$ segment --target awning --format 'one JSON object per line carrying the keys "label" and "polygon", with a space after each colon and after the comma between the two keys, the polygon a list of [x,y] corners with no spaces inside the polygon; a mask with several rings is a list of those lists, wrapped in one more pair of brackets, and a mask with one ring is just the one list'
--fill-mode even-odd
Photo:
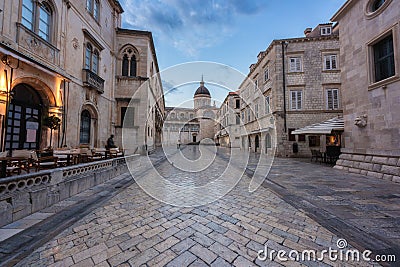
{"label": "awning", "polygon": [[273,127],[266,127],[268,128],[264,128],[251,131],[250,134],[255,134],[259,133],[266,132],[270,131],[274,129]]}
{"label": "awning", "polygon": [[301,128],[291,132],[291,133],[296,135],[301,134],[331,134],[333,130],[334,131],[344,131],[344,121],[343,117],[337,117],[333,118],[323,122],[310,125],[303,128]]}

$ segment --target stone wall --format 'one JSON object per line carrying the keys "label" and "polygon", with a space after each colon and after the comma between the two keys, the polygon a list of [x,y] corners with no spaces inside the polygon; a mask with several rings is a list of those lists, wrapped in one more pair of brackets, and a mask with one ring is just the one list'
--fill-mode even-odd
{"label": "stone wall", "polygon": [[140,157],[136,155],[121,158],[111,159],[102,161],[55,169],[42,171],[35,173],[5,178],[0,180],[0,226],[6,225],[57,203],[61,201],[95,186],[103,183],[111,179],[128,171],[126,161],[130,162],[135,161]]}
{"label": "stone wall", "polygon": [[373,155],[365,155],[349,153],[342,153],[334,168],[360,174],[391,181],[395,182],[400,183],[400,157],[381,156]]}
{"label": "stone wall", "polygon": [[[346,4],[333,16],[332,21],[338,22],[340,33],[340,57],[344,122],[344,143],[343,154],[336,167],[351,171],[394,181],[399,181],[399,165],[397,161],[400,157],[400,107],[399,103],[400,95],[400,73],[397,68],[400,64],[400,55],[399,51],[400,39],[399,17],[400,1],[387,0],[376,11],[372,7],[373,0],[361,0]],[[375,66],[373,48],[375,44],[388,36],[392,36],[394,51],[395,74],[379,81],[375,76]],[[364,124],[358,124],[361,119]]]}

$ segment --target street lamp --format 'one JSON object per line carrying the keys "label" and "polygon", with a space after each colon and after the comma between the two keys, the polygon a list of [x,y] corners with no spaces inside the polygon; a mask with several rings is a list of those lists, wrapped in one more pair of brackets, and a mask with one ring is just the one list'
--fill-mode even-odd
{"label": "street lamp", "polygon": [[5,88],[1,88],[1,89],[0,93],[6,96],[6,102],[4,121],[5,119],[4,127],[2,130],[2,136],[1,151],[5,151],[6,138],[8,125],[8,115],[9,105],[12,98],[11,85],[12,85],[13,77],[13,73],[14,69],[18,69],[20,64],[19,58],[18,60],[17,58],[16,62],[8,55],[3,55],[1,59],[1,62],[6,66],[10,68],[10,77],[8,80],[8,72],[5,68],[4,70]]}

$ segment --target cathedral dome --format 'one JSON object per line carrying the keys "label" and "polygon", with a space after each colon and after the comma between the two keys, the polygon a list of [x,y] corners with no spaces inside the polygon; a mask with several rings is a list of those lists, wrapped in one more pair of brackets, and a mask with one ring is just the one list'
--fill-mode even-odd
{"label": "cathedral dome", "polygon": [[208,95],[210,95],[210,93],[208,89],[203,85],[199,87],[198,88],[195,92],[195,96],[198,95],[202,94],[205,95],[203,94]]}
{"label": "cathedral dome", "polygon": [[200,84],[200,85],[195,92],[194,96],[201,95],[206,95],[211,96],[209,91],[204,85],[203,76],[201,81]]}

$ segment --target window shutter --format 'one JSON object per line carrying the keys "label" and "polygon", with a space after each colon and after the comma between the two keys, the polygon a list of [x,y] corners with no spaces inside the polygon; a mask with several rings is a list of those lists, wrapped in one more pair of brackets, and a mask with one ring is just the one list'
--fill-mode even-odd
{"label": "window shutter", "polygon": [[298,110],[302,109],[302,93],[303,92],[299,91],[297,93],[297,108]]}
{"label": "window shutter", "polygon": [[296,58],[296,71],[301,71],[301,63],[300,58]]}
{"label": "window shutter", "polygon": [[331,61],[332,65],[331,68],[333,69],[337,69],[336,59],[336,55],[332,55],[331,57],[332,63]]}
{"label": "window shutter", "polygon": [[327,91],[327,109],[333,109],[333,100],[332,91],[333,90],[329,89]]}
{"label": "window shutter", "polygon": [[293,72],[295,71],[295,58],[291,58],[290,61],[290,71]]}
{"label": "window shutter", "polygon": [[334,89],[332,90],[333,104],[333,109],[338,109],[339,107],[338,89]]}
{"label": "window shutter", "polygon": [[331,69],[330,59],[329,56],[325,56],[325,69],[327,70]]}
{"label": "window shutter", "polygon": [[291,91],[291,108],[292,110],[296,109],[296,91]]}

